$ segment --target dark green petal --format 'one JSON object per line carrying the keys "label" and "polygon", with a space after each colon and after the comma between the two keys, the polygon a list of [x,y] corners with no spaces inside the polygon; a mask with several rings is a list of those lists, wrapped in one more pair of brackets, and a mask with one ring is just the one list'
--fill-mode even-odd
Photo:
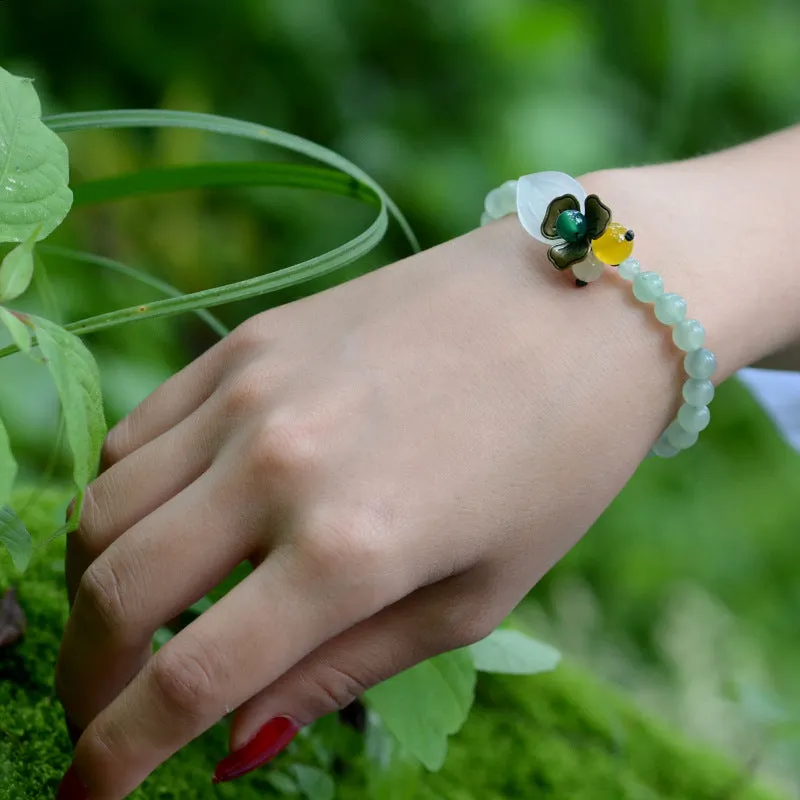
{"label": "dark green petal", "polygon": [[577,242],[566,242],[551,247],[548,251],[548,258],[558,270],[563,270],[582,260],[587,256],[589,248],[589,241],[587,239]]}
{"label": "dark green petal", "polygon": [[587,197],[585,204],[585,213],[588,224],[588,229],[587,236],[592,240],[599,238],[604,232],[611,219],[611,211],[594,193]]}
{"label": "dark green petal", "polygon": [[568,210],[580,210],[580,202],[572,195],[563,195],[554,199],[549,205],[544,219],[541,226],[541,231],[543,236],[549,239],[555,239],[559,238],[556,228],[557,220],[561,213]]}

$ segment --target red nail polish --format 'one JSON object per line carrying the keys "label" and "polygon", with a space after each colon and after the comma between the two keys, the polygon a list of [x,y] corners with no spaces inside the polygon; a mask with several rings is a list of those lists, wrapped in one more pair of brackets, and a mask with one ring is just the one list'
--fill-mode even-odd
{"label": "red nail polish", "polygon": [[278,717],[273,719],[261,728],[252,740],[219,762],[215,770],[213,780],[215,784],[229,781],[242,776],[269,762],[293,740],[300,728],[295,722],[287,717]]}
{"label": "red nail polish", "polygon": [[56,800],[89,800],[89,794],[87,789],[77,774],[73,765],[69,767],[59,786],[56,796]]}

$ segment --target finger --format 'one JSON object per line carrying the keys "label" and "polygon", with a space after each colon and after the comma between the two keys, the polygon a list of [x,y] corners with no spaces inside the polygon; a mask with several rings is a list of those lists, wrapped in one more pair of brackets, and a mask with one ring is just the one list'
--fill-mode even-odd
{"label": "finger", "polygon": [[231,334],[170,378],[147,397],[127,416],[111,429],[105,441],[102,454],[102,467],[106,468],[120,461],[138,449],[171,429],[197,409],[211,396],[226,368],[231,364],[238,339]]}
{"label": "finger", "polygon": [[56,683],[59,697],[72,721],[83,728],[119,693],[143,665],[152,650],[150,644],[154,630],[201,598],[249,555],[261,535],[260,520],[243,509],[232,515],[229,506],[230,486],[218,478],[222,471],[210,469],[180,494],[133,526],[90,565],[81,579],[63,637],[56,670]]}
{"label": "finger", "polygon": [[[356,559],[353,571],[330,569],[331,551],[323,546],[311,557],[301,558],[295,550],[287,546],[279,548],[255,571],[224,598],[161,649],[127,687],[90,725],[76,747],[74,767],[93,797],[122,798],[140,784],[154,768],[293,666],[321,643],[407,593],[406,589],[398,589],[397,570],[385,569],[383,564],[374,564],[368,580],[364,580],[365,564]],[[374,587],[401,592],[384,600]],[[333,559],[341,566],[343,561],[340,554]]]}
{"label": "finger", "polygon": [[233,780],[267,763],[285,747],[300,728],[327,714],[344,709],[368,689],[422,661],[446,651],[467,645],[488,635],[500,622],[494,604],[487,603],[485,594],[476,590],[474,575],[457,576],[421,589],[325,643],[236,711],[231,732],[231,754],[218,763],[214,777],[215,783]]}
{"label": "finger", "polygon": [[174,427],[136,450],[101,474],[87,489],[79,528],[68,536],[66,555],[66,578],[69,601],[72,606],[81,577],[90,564],[126,531],[188,486],[207,470],[219,445],[218,404],[211,399]]}

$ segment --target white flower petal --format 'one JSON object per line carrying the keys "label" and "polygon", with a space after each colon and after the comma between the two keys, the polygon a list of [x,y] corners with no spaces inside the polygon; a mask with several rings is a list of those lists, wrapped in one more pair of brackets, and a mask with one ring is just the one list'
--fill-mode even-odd
{"label": "white flower petal", "polygon": [[554,243],[542,235],[541,228],[548,206],[555,198],[568,194],[575,196],[580,203],[581,211],[585,207],[586,193],[582,186],[572,177],[564,173],[552,171],[546,171],[523,176],[517,181],[517,210],[520,222],[526,231],[534,238],[546,244]]}

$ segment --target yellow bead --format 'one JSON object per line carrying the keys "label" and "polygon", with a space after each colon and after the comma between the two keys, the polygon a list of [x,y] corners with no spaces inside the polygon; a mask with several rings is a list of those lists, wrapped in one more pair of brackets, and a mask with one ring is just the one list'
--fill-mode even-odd
{"label": "yellow bead", "polygon": [[602,236],[592,242],[592,249],[599,260],[609,265],[618,265],[627,259],[633,252],[633,233],[624,226],[618,223],[610,222]]}

